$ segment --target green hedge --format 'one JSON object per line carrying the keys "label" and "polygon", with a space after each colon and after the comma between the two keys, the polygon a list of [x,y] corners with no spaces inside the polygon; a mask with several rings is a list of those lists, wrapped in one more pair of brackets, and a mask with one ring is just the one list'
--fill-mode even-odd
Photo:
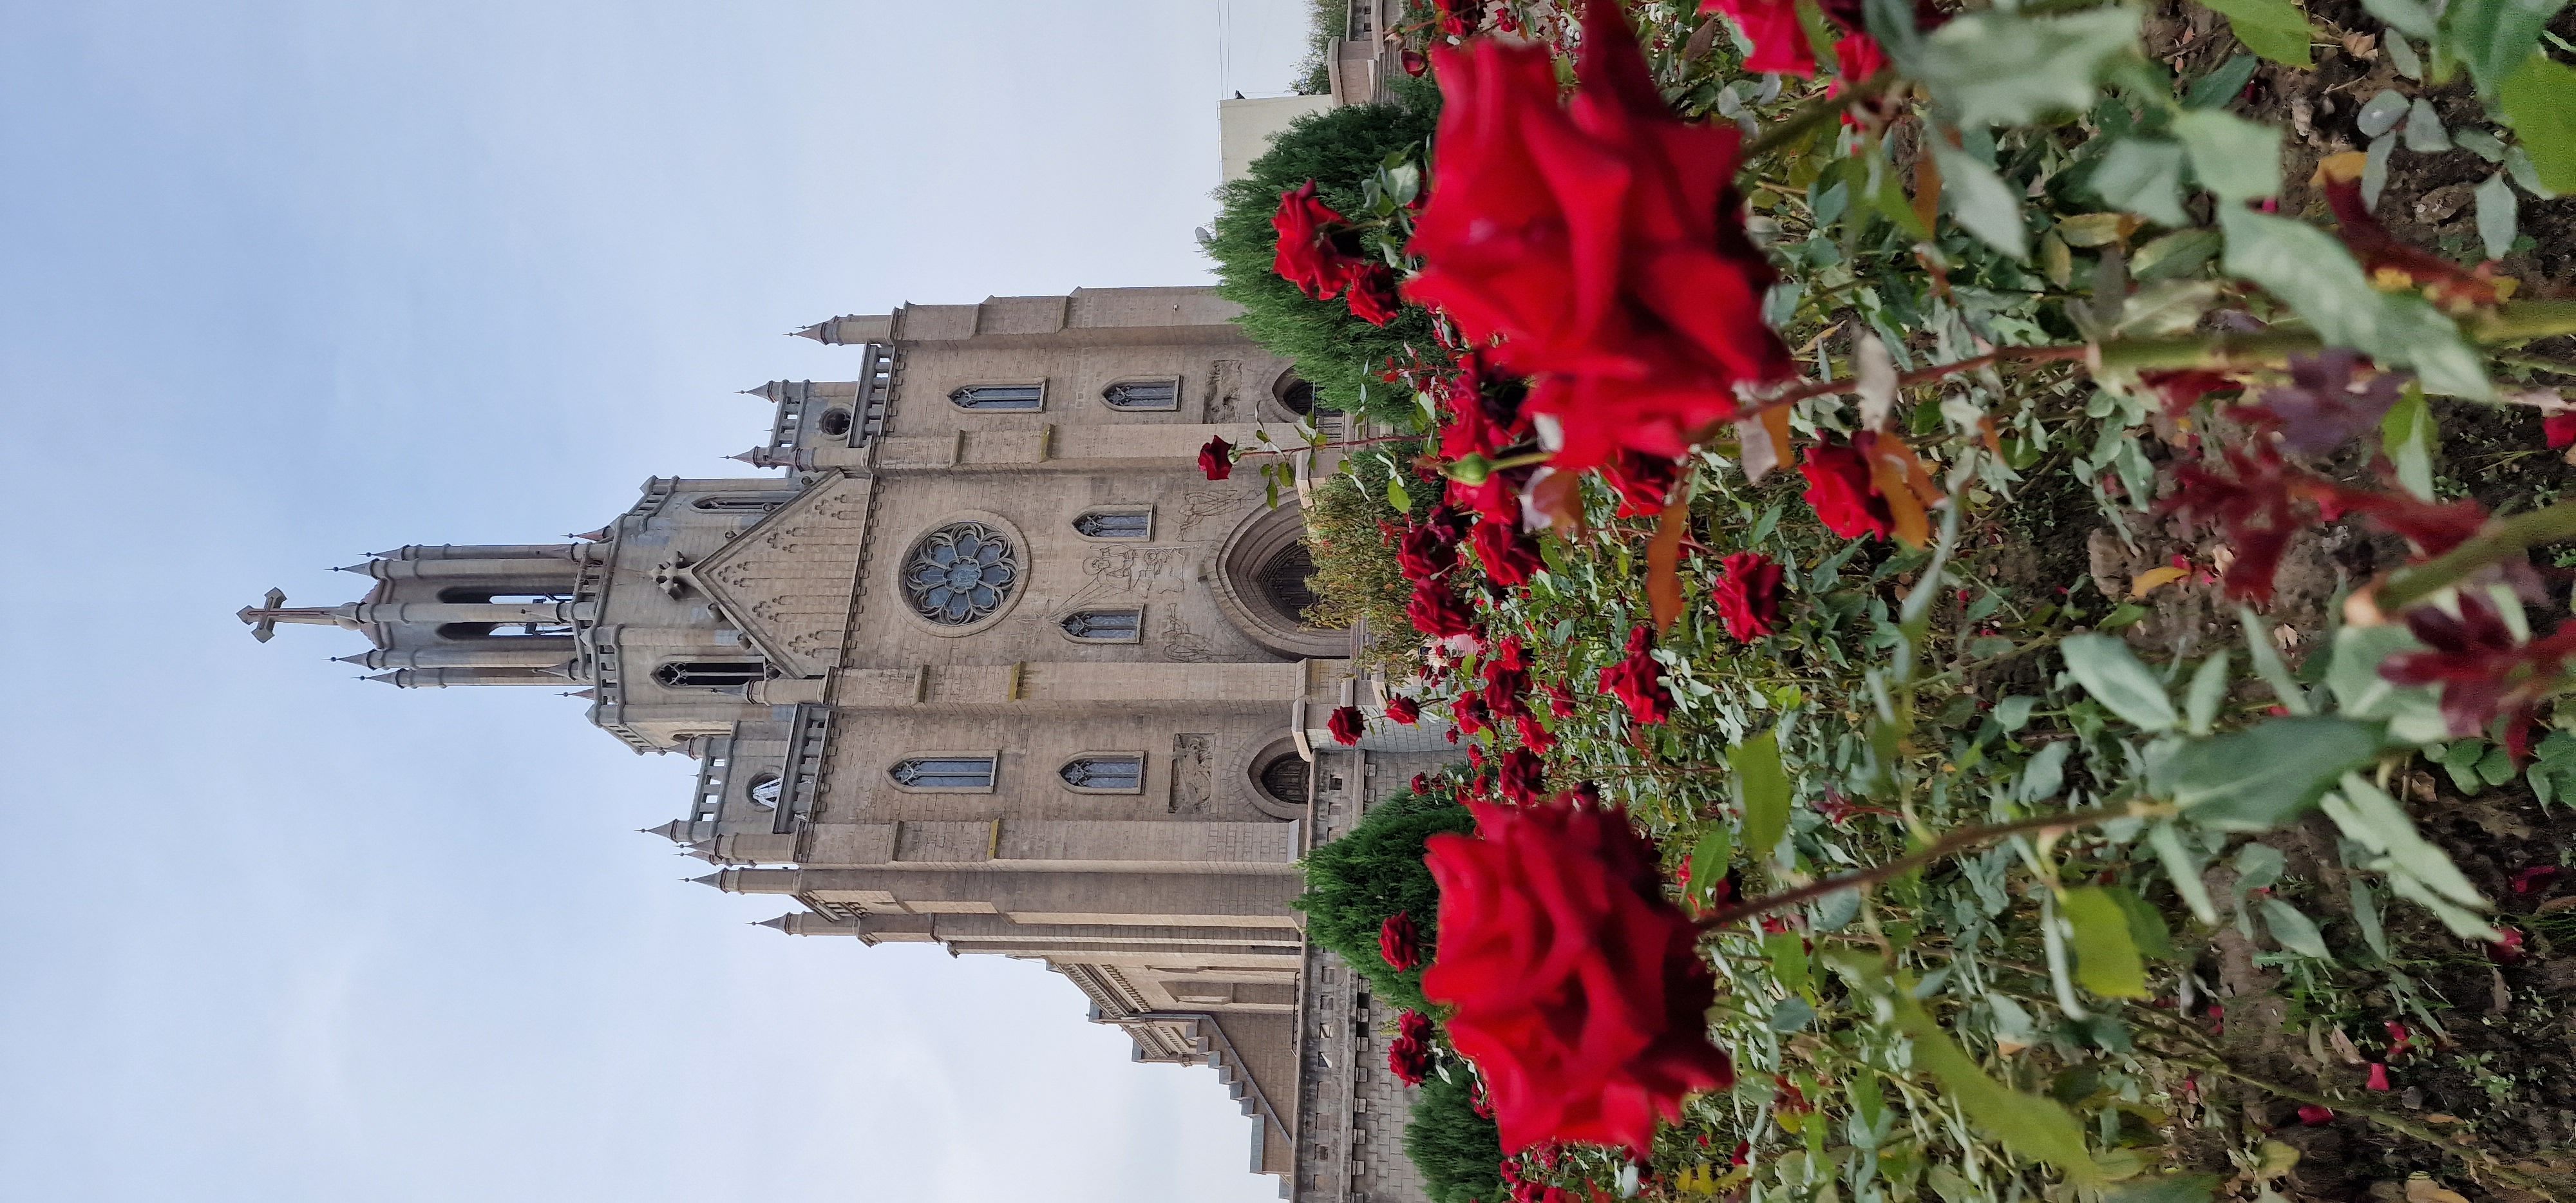
{"label": "green hedge", "polygon": [[1471,1094],[1462,1070],[1455,1081],[1434,1076],[1419,1087],[1403,1139],[1405,1151],[1424,1178],[1425,1192],[1433,1203],[1502,1203],[1508,1197],[1498,1169],[1503,1161],[1496,1122],[1476,1115]]}
{"label": "green hedge", "polygon": [[1308,939],[1335,952],[1369,980],[1378,999],[1393,1007],[1430,1011],[1420,989],[1420,969],[1399,972],[1386,964],[1379,950],[1379,933],[1386,919],[1400,911],[1408,913],[1420,931],[1425,961],[1435,946],[1438,889],[1423,861],[1425,840],[1434,833],[1472,831],[1473,816],[1459,803],[1408,791],[1377,803],[1351,832],[1310,852],[1304,862],[1307,889],[1293,904],[1308,915]]}
{"label": "green hedge", "polygon": [[1427,80],[1400,80],[1392,103],[1347,106],[1304,117],[1281,133],[1244,179],[1227,182],[1216,191],[1220,208],[1207,249],[1216,262],[1220,293],[1245,307],[1241,325],[1262,346],[1292,360],[1324,405],[1402,422],[1419,419],[1413,399],[1375,379],[1389,356],[1405,363],[1409,347],[1427,358],[1440,355],[1426,311],[1409,304],[1389,326],[1379,329],[1351,315],[1343,299],[1311,300],[1273,272],[1277,236],[1271,224],[1281,193],[1314,178],[1324,199],[1344,215],[1363,215],[1362,186],[1390,154],[1426,144],[1436,125],[1439,99]]}

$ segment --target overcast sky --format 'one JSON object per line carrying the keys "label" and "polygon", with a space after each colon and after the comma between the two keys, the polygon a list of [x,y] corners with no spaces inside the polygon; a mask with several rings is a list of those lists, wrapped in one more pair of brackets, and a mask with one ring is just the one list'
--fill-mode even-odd
{"label": "overcast sky", "polygon": [[354,600],[361,581],[326,570],[406,542],[547,542],[614,517],[648,475],[719,475],[766,432],[767,410],[735,392],[773,378],[841,378],[851,357],[780,333],[840,312],[1206,278],[1190,232],[1212,213],[1219,95],[1284,91],[1302,40],[1303,0],[939,4],[662,0],[0,0],[0,468],[9,490],[6,729],[18,761],[0,792],[12,845],[0,893],[0,1197],[84,1201],[1219,1201],[1275,1198],[1275,1180],[1244,1171],[1252,1131],[1208,1069],[1130,1065],[1125,1036],[1084,1022],[1081,995],[1034,964],[783,936],[751,925],[781,905],[681,883],[706,867],[635,831],[683,813],[693,762],[635,755],[582,721],[582,703],[537,690],[400,691],[355,680],[356,635],[298,627],[258,646],[231,615],[274,584],[302,605]]}

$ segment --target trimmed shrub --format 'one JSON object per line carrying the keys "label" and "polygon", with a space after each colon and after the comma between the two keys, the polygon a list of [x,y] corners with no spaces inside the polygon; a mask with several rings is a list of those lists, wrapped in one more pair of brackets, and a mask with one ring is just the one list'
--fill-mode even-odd
{"label": "trimmed shrub", "polygon": [[1419,1087],[1402,1141],[1407,1155],[1423,1176],[1426,1194],[1435,1203],[1502,1203],[1509,1197],[1500,1175],[1502,1156],[1496,1122],[1476,1115],[1467,1078],[1461,1072],[1455,1081],[1435,1076]]}
{"label": "trimmed shrub", "polygon": [[[1388,496],[1388,478],[1415,454],[1418,444],[1400,443],[1382,446],[1315,485],[1305,515],[1308,545],[1316,568],[1309,585],[1319,600],[1305,611],[1306,620],[1324,629],[1344,629],[1364,620],[1375,637],[1361,660],[1397,679],[1409,676],[1419,668],[1422,644],[1405,611],[1411,588],[1399,567],[1394,541],[1379,526],[1410,516],[1394,507]],[[1402,480],[1415,513],[1441,494],[1441,485],[1421,483],[1408,472]]]}
{"label": "trimmed shrub", "polygon": [[1270,150],[1253,163],[1248,177],[1221,185],[1215,194],[1221,205],[1207,249],[1216,262],[1220,294],[1245,306],[1240,326],[1263,347],[1295,361],[1299,375],[1313,385],[1320,405],[1412,424],[1421,418],[1410,392],[1375,379],[1385,360],[1440,355],[1426,310],[1408,304],[1388,327],[1378,328],[1352,316],[1343,299],[1311,300],[1272,270],[1278,241],[1271,223],[1281,193],[1313,178],[1326,202],[1354,219],[1367,214],[1361,188],[1393,153],[1421,150],[1437,125],[1437,90],[1409,78],[1399,83],[1395,102],[1343,107],[1303,117],[1276,137]]}
{"label": "trimmed shrub", "polygon": [[1369,981],[1377,998],[1390,1007],[1430,1011],[1420,989],[1420,970],[1396,971],[1380,956],[1378,940],[1384,921],[1399,911],[1407,913],[1419,929],[1426,960],[1436,944],[1438,889],[1423,861],[1425,840],[1434,833],[1471,831],[1474,819],[1463,805],[1435,796],[1408,791],[1377,803],[1351,832],[1314,850],[1305,859],[1306,890],[1293,904],[1308,915],[1307,937],[1341,956]]}

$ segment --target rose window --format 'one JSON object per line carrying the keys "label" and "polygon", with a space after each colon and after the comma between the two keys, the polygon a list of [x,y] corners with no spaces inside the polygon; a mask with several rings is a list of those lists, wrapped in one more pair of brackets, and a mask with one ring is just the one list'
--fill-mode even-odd
{"label": "rose window", "polygon": [[1002,534],[986,524],[961,521],[926,535],[907,558],[901,580],[907,601],[923,618],[945,625],[967,625],[991,615],[1012,595],[1022,571],[1016,554]]}

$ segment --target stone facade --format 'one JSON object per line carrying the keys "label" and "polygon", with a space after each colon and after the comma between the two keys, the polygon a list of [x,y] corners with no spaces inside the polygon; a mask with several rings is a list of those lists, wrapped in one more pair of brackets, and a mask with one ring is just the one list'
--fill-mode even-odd
{"label": "stone facade", "polygon": [[736,458],[773,474],[727,479],[653,478],[625,514],[568,544],[403,546],[344,569],[374,582],[362,602],[290,608],[276,591],[241,615],[264,640],[283,622],[360,631],[374,647],[350,658],[397,687],[582,684],[593,722],[637,750],[690,755],[700,768],[684,814],[653,830],[719,867],[700,881],[732,893],[775,894],[794,908],[767,925],[791,934],[944,945],[1043,961],[1084,991],[1094,1020],[1127,1030],[1140,1060],[1212,1063],[1253,1118],[1252,1168],[1281,1176],[1283,1197],[1373,1203],[1421,1197],[1398,1142],[1406,1100],[1384,1067],[1385,1028],[1351,971],[1305,943],[1294,909],[1300,855],[1448,749],[1439,732],[1390,728],[1342,750],[1321,729],[1334,705],[1374,707],[1378,690],[1350,670],[1351,635],[1301,624],[1307,567],[1296,505],[1270,506],[1258,472],[1208,482],[1194,460],[1211,436],[1254,447],[1261,429],[1290,444],[1309,390],[1232,325],[1235,308],[1202,287],[1091,290],[837,318],[798,332],[852,355],[851,381],[775,381],[749,392],[771,409],[767,440]]}

